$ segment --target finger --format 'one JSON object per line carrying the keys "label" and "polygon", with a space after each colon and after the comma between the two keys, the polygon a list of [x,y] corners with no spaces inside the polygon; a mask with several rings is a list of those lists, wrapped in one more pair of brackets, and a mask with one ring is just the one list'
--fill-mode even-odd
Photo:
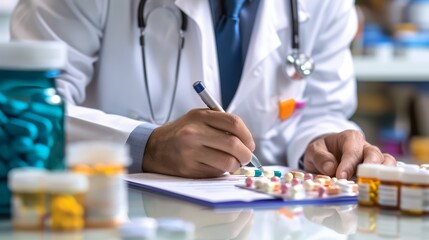
{"label": "finger", "polygon": [[233,156],[222,151],[221,151],[207,147],[204,146],[204,150],[199,152],[196,156],[196,158],[199,162],[204,164],[215,168],[220,170],[224,172],[233,172],[240,168],[241,166],[240,162]]}
{"label": "finger", "polygon": [[378,147],[368,144],[363,148],[363,156],[364,154],[363,161],[365,163],[380,164],[384,162],[385,158],[383,154],[381,152]]}
{"label": "finger", "polygon": [[253,152],[255,148],[255,144],[252,136],[249,130],[241,119],[241,118],[236,115],[210,110],[208,110],[203,113],[203,120],[207,125],[225,132],[228,132],[240,139],[243,144]]}
{"label": "finger", "polygon": [[347,179],[352,177],[358,164],[363,161],[363,144],[353,135],[350,134],[345,137],[345,140],[342,146],[342,153],[341,160],[339,164],[336,172],[336,176],[341,179]]}
{"label": "finger", "polygon": [[392,166],[396,166],[397,162],[395,158],[392,155],[385,153],[382,155],[384,156],[384,160],[383,165]]}
{"label": "finger", "polygon": [[239,138],[233,135],[211,128],[208,128],[204,130],[206,134],[200,137],[200,141],[203,146],[221,151],[230,155],[238,160],[239,164],[243,165],[247,165],[250,161],[252,153],[243,143]]}
{"label": "finger", "polygon": [[194,165],[196,166],[192,169],[190,169],[184,177],[199,178],[209,178],[222,176],[222,175],[226,172],[200,162]]}
{"label": "finger", "polygon": [[334,155],[328,151],[327,147],[323,138],[310,143],[304,157],[304,169],[309,172],[320,173],[331,176],[335,173],[335,170],[338,164],[336,159]]}

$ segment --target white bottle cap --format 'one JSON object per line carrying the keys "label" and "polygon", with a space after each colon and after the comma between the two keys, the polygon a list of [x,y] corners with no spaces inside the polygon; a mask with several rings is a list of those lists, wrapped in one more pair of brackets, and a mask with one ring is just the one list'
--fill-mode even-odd
{"label": "white bottle cap", "polygon": [[359,177],[374,178],[378,178],[378,176],[379,170],[385,167],[379,164],[371,164],[365,163],[363,164],[358,165],[357,172],[357,176]]}
{"label": "white bottle cap", "polygon": [[70,144],[67,149],[67,166],[72,167],[81,164],[93,165],[99,163],[112,164],[116,164],[126,166],[130,164],[129,150],[127,145],[110,142],[101,142],[96,141],[92,142],[82,142],[78,143]]}
{"label": "white bottle cap", "polygon": [[405,170],[402,175],[402,182],[405,183],[412,183],[417,184],[428,185],[429,183],[429,172],[424,170],[419,171],[409,170]]}
{"label": "white bottle cap", "polygon": [[415,164],[405,164],[397,167],[403,168],[406,171],[418,171],[420,168],[420,166]]}
{"label": "white bottle cap", "polygon": [[36,192],[43,191],[45,187],[44,182],[45,177],[48,173],[44,170],[35,168],[16,168],[9,171],[8,176],[8,184],[11,191],[16,192]]}
{"label": "white bottle cap", "polygon": [[68,172],[54,172],[47,175],[45,180],[46,188],[47,193],[82,193],[87,191],[89,186],[87,176],[79,174]]}
{"label": "white bottle cap", "polygon": [[401,180],[402,173],[404,172],[404,169],[399,167],[385,166],[384,166],[379,170],[378,179],[381,181],[389,181],[400,182]]}
{"label": "white bottle cap", "polygon": [[65,44],[61,42],[45,41],[27,41],[21,42],[15,41],[17,42],[10,42],[0,43],[0,69],[9,70],[46,70],[61,69],[66,65],[67,59],[67,48]]}

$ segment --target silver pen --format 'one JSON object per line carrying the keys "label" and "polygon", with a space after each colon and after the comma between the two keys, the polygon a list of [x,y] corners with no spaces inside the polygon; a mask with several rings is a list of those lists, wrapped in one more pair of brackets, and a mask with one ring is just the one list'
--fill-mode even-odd
{"label": "silver pen", "polygon": [[[205,87],[205,85],[200,81],[196,81],[193,85],[194,90],[196,91],[202,100],[207,106],[209,108],[212,110],[220,111],[221,112],[225,112],[221,105],[215,100]],[[251,162],[254,166],[262,171],[263,171],[263,169],[262,165],[256,156],[252,153]]]}

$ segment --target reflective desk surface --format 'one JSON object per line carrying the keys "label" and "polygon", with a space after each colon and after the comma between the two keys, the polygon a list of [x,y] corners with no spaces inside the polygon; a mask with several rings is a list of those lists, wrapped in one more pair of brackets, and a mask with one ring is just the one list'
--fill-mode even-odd
{"label": "reflective desk surface", "polygon": [[[139,189],[129,187],[129,219],[146,216],[155,218],[168,217],[180,218],[192,222],[195,226],[195,239],[326,239],[429,239],[429,217],[409,217],[393,212],[383,212],[373,208],[363,208],[355,205],[319,206],[292,206],[274,209],[213,209]],[[0,223],[0,239],[70,239],[74,240],[83,239],[121,239],[121,232],[116,229],[91,229],[76,233],[23,232],[12,231],[10,221],[2,219]]]}

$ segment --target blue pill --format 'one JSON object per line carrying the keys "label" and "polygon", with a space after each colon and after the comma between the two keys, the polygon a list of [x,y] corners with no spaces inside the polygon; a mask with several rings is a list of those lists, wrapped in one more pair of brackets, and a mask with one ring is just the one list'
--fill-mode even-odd
{"label": "blue pill", "polygon": [[4,94],[0,93],[0,105],[6,104],[8,101],[8,99]]}
{"label": "blue pill", "polygon": [[46,161],[49,157],[50,153],[50,149],[48,146],[38,143],[36,143],[31,151],[27,153],[27,160],[30,161],[34,162],[40,160]]}
{"label": "blue pill", "polygon": [[33,141],[31,138],[27,137],[18,137],[14,139],[11,144],[12,148],[18,153],[25,153],[31,151],[33,148]]}
{"label": "blue pill", "polygon": [[36,161],[32,162],[29,164],[31,167],[40,168],[38,169],[43,169],[45,168],[45,164],[43,160],[38,160]]}
{"label": "blue pill", "polygon": [[19,158],[16,158],[11,161],[10,161],[9,165],[9,169],[20,168],[27,167],[29,166],[26,162]]}
{"label": "blue pill", "polygon": [[20,115],[20,119],[26,120],[35,124],[39,131],[39,135],[47,136],[48,135],[52,132],[53,126],[53,125],[49,119],[45,117],[29,112],[26,112]]}
{"label": "blue pill", "polygon": [[8,140],[9,137],[8,136],[4,129],[1,127],[0,128],[0,142],[4,142],[4,141]]}
{"label": "blue pill", "polygon": [[17,155],[10,145],[5,143],[4,144],[0,144],[0,156],[1,160],[5,161],[6,162],[10,161],[10,159],[13,159],[17,157]]}
{"label": "blue pill", "polygon": [[9,114],[7,115],[17,116],[24,111],[29,107],[28,103],[22,101],[16,100],[9,100],[8,102],[2,105],[2,110],[3,108],[4,113]]}
{"label": "blue pill", "polygon": [[5,125],[5,129],[8,134],[12,136],[26,136],[32,138],[30,139],[35,139],[38,135],[38,130],[35,124],[31,123],[31,122],[20,119],[13,118],[6,124]]}
{"label": "blue pill", "polygon": [[61,108],[57,106],[53,106],[41,103],[36,102],[32,102],[34,103],[31,103],[29,110],[30,111],[39,115],[41,115],[50,118],[51,120],[53,119],[58,120],[56,119],[60,119],[63,117],[63,113],[62,108]]}
{"label": "blue pill", "polygon": [[47,136],[45,136],[39,137],[38,142],[45,145],[49,147],[52,147],[54,144],[54,137],[51,135]]}
{"label": "blue pill", "polygon": [[8,119],[8,117],[3,113],[4,112],[0,110],[0,124],[4,124],[7,123]]}

